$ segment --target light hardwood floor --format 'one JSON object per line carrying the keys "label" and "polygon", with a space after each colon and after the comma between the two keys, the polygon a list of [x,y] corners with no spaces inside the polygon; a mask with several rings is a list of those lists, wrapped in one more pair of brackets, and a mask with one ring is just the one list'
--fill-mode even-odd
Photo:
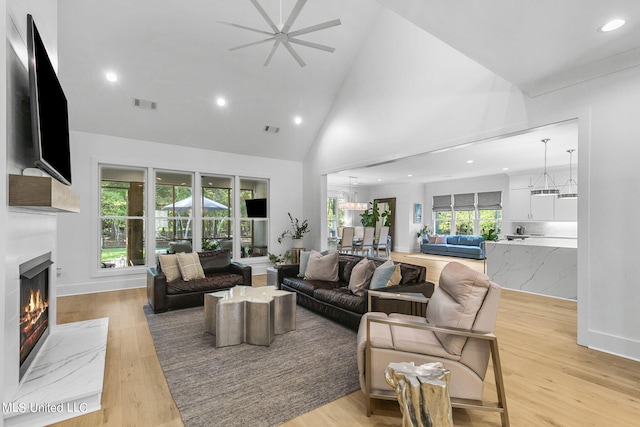
{"label": "light hardwood floor", "polygon": [[[496,330],[498,336],[507,393],[507,401],[512,426],[640,426],[640,363],[581,347],[576,344],[576,302],[504,290],[501,299]],[[158,361],[142,309],[146,302],[145,289],[129,290],[58,298],[58,322],[63,323],[109,316],[109,333],[102,410],[73,419],[56,426],[182,426],[180,415],[172,399]],[[401,417],[397,404],[390,401],[376,401],[374,415],[366,418],[362,393],[357,391],[286,423],[286,427],[346,426],[401,426]],[[500,426],[499,414],[454,409],[455,426]],[[393,253],[394,259],[427,266],[429,280],[436,282],[442,267],[450,260],[443,257],[416,257],[412,254]],[[495,400],[493,373],[488,372],[484,399]],[[463,261],[473,268],[483,271],[483,262]],[[255,285],[265,285],[266,276],[254,276]]]}

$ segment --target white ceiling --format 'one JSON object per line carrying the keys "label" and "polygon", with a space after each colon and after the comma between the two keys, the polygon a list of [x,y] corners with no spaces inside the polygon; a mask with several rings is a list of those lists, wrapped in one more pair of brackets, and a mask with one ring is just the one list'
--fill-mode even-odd
{"label": "white ceiling", "polygon": [[[320,129],[382,6],[387,7],[407,19],[406,25],[417,25],[533,96],[640,63],[640,0],[493,0],[489,2],[421,0],[308,0],[292,30],[340,18],[342,25],[302,36],[305,40],[337,48],[333,54],[298,45],[294,46],[308,65],[302,69],[285,49],[279,48],[268,68],[262,66],[273,45],[269,43],[234,51],[228,48],[263,39],[263,35],[217,23],[221,20],[266,30],[270,29],[249,0],[65,0],[58,3],[58,46],[60,78],[70,103],[70,127],[75,130],[260,156],[302,161]],[[531,133],[524,139],[495,149],[485,144],[441,154],[456,159],[473,160],[476,171],[507,167],[511,170],[539,167],[542,161],[541,135]],[[284,22],[296,0],[258,0],[277,24],[281,5]],[[568,164],[565,148],[575,148],[576,141],[545,135],[553,139],[549,146]],[[613,33],[599,33],[596,28],[617,15],[627,19],[627,25]],[[133,97],[158,102],[156,112],[133,108]],[[448,175],[433,165],[413,175],[424,174],[428,168],[435,175],[422,177],[425,181]],[[118,83],[108,83],[103,76],[108,69],[119,73]],[[393,163],[368,172],[395,174]],[[214,105],[216,96],[225,96],[229,102],[223,109]],[[277,134],[263,132],[266,125],[281,127]],[[295,114],[303,117],[302,125],[293,124]],[[507,157],[512,146],[521,148],[511,158]],[[412,163],[419,164],[423,159],[416,157]]]}

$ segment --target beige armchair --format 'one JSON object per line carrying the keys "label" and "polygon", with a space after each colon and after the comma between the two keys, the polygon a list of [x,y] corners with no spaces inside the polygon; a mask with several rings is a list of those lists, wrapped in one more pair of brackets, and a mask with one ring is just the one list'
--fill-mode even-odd
{"label": "beige armchair", "polygon": [[[493,332],[495,325],[500,294],[500,287],[483,274],[476,272],[460,263],[450,262],[442,271],[438,287],[427,305],[426,317],[371,312],[364,315],[359,326],[357,354],[361,388],[365,395],[367,416],[371,415],[371,399],[396,399],[395,391],[385,382],[384,369],[392,362],[413,362],[417,365],[433,362],[442,362],[451,373],[449,389],[452,407],[495,411],[500,413],[503,426],[509,426],[505,392],[501,369],[497,339]],[[498,403],[487,403],[482,401],[484,381],[490,357],[493,363]]]}

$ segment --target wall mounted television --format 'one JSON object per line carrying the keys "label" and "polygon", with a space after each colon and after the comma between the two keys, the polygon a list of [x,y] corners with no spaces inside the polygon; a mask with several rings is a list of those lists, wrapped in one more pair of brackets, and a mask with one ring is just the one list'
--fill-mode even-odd
{"label": "wall mounted television", "polygon": [[245,202],[247,213],[247,217],[252,218],[267,218],[267,199],[261,198],[263,199],[249,199],[245,200]]}
{"label": "wall mounted television", "polygon": [[66,185],[71,185],[71,167],[67,100],[35,23],[31,15],[27,15],[27,37],[30,105],[31,111],[31,127],[35,159],[34,163],[36,167],[44,171]]}

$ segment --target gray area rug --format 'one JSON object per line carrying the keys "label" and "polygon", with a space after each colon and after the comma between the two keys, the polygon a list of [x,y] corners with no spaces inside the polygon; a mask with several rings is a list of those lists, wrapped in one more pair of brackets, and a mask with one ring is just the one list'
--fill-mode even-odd
{"label": "gray area rug", "polygon": [[204,309],[200,307],[156,314],[146,305],[144,310],[159,359],[173,397],[187,427],[208,426],[275,426],[359,389],[356,355],[356,334],[349,329],[298,306],[296,316],[296,330],[276,337],[270,347],[245,344],[215,349],[215,337],[204,332]]}

